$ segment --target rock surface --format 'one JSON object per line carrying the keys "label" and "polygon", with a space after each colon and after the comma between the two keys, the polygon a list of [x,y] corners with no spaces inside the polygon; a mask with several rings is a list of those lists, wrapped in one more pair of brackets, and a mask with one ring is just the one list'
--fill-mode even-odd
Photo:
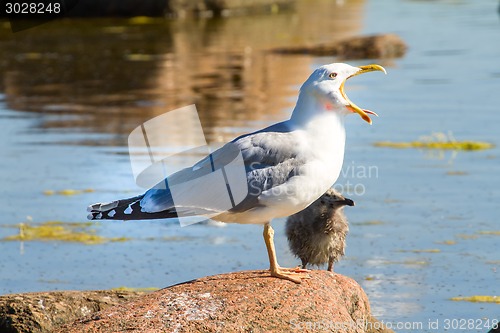
{"label": "rock surface", "polygon": [[31,293],[0,296],[0,332],[4,333],[53,332],[55,327],[67,322],[71,322],[79,318],[113,306],[118,305],[144,294],[144,292],[116,291],[62,291]]}
{"label": "rock surface", "polygon": [[378,35],[354,37],[349,39],[333,43],[316,45],[282,48],[271,50],[275,53],[282,54],[307,54],[317,56],[336,56],[343,59],[361,59],[384,58],[394,58],[403,56],[406,53],[407,47],[406,43],[398,36],[394,34],[382,34]]}
{"label": "rock surface", "polygon": [[339,274],[318,270],[310,272],[310,279],[304,281],[299,285],[286,281],[270,277],[268,271],[246,271],[206,277],[166,288],[140,297],[127,303],[112,307],[62,326],[54,332],[64,333],[77,332],[203,332],[288,332],[296,330],[303,332],[323,331],[330,332],[393,332],[382,328],[381,324],[371,317],[369,303],[366,295],[355,281]]}

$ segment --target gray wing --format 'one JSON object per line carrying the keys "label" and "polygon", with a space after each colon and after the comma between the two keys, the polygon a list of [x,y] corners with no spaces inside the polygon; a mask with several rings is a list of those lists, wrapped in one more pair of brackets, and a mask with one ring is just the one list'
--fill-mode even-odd
{"label": "gray wing", "polygon": [[[217,150],[197,163],[191,168],[187,168],[175,173],[159,184],[145,193],[141,201],[142,212],[152,213],[170,210],[174,208],[174,201],[172,197],[171,188],[176,185],[183,184],[186,199],[193,195],[198,196],[202,195],[203,207],[199,207],[199,202],[195,205],[197,209],[193,209],[193,213],[210,213],[217,204],[218,195],[214,191],[213,179],[206,176],[219,167],[228,165],[234,156],[236,149],[241,152],[246,176],[246,195],[233,205],[231,212],[242,212],[255,207],[259,205],[258,198],[262,192],[284,183],[293,176],[298,174],[298,167],[304,164],[298,149],[300,142],[298,133],[290,130],[285,123],[279,123],[259,131],[241,136]],[[195,189],[185,185],[194,179],[199,179]],[[189,205],[184,205],[184,209],[189,210]]]}
{"label": "gray wing", "polygon": [[247,196],[230,211],[233,212],[243,212],[259,205],[259,196],[263,192],[285,183],[291,178],[299,174],[298,168],[305,163],[302,156],[299,152],[299,147],[301,143],[298,133],[288,129],[284,123],[279,123],[256,133],[236,139],[235,141],[242,153],[247,174],[247,180],[248,192]]}

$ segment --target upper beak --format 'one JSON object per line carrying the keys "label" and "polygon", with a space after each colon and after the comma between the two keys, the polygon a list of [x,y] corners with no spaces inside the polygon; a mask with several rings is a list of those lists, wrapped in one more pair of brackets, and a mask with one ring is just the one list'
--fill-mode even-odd
{"label": "upper beak", "polygon": [[343,201],[345,205],[350,206],[355,206],[355,202],[353,200],[346,198],[344,198],[344,201]]}
{"label": "upper beak", "polygon": [[[356,105],[351,101],[349,99],[344,91],[345,80],[340,86],[340,91],[342,95],[348,103],[347,108],[354,112],[360,114],[361,118],[370,124],[373,122],[368,115],[369,114],[373,115],[378,116],[375,112],[367,110],[362,109]],[[387,74],[386,70],[382,66],[374,64],[370,64],[372,65],[359,66],[360,70],[354,74],[346,78],[346,80],[354,76],[364,73],[374,71],[381,71]]]}

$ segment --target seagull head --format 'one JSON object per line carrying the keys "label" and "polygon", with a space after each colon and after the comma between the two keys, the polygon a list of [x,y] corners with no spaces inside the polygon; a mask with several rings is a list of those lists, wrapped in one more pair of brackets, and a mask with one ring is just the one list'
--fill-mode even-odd
{"label": "seagull head", "polygon": [[362,109],[352,102],[347,96],[344,90],[345,81],[350,78],[365,73],[373,71],[381,71],[386,73],[386,71],[382,66],[374,64],[356,67],[343,63],[334,63],[322,66],[316,69],[301,87],[301,97],[307,100],[312,100],[315,105],[315,109],[327,111],[338,112],[344,114],[356,113],[360,115],[362,119],[371,124],[372,122],[368,114],[376,115],[376,113],[368,110]]}

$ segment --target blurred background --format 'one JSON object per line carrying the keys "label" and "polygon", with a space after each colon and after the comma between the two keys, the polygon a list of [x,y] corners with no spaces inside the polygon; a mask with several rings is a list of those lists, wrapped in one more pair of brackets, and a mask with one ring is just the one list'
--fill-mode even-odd
{"label": "blurred background", "polygon": [[[147,120],[178,107],[196,103],[208,144],[216,146],[242,134],[285,119],[290,116],[300,85],[317,66],[345,60],[354,66],[375,62],[386,67],[389,75],[365,74],[349,81],[345,88],[351,100],[380,114],[371,127],[355,116],[348,118],[344,170],[337,184],[357,205],[345,209],[351,225],[346,258],[335,266],[337,272],[352,277],[362,285],[370,299],[374,315],[385,322],[443,320],[447,318],[492,318],[500,313],[498,303],[457,301],[453,297],[498,296],[500,281],[500,223],[497,212],[500,199],[499,158],[500,21],[497,2],[465,0],[420,1],[412,0],[300,0],[278,1],[262,10],[241,11],[178,8],[167,17],[68,17],[14,33],[7,19],[0,21],[0,280],[0,294],[50,290],[164,287],[198,277],[237,270],[264,269],[268,264],[260,226],[200,224],[182,228],[174,221],[86,222],[88,204],[136,195],[144,190],[135,185],[128,155],[127,138],[130,131]],[[361,35],[396,33],[408,46],[408,52],[400,58],[346,60],[340,57],[278,54],[272,49],[337,42]],[[485,141],[495,146],[481,151],[398,149],[374,146],[381,141],[445,140]],[[275,220],[276,242],[280,265],[293,266],[299,263],[287,249],[283,220]]]}

